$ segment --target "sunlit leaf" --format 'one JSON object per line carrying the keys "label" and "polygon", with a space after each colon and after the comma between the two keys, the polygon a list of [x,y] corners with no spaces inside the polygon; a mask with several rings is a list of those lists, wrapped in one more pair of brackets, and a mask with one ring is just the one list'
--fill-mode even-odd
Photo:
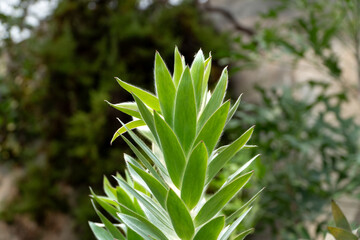
{"label": "sunlit leaf", "polygon": [[220,233],[224,226],[224,216],[219,216],[221,217],[217,217],[211,220],[201,227],[199,231],[196,234],[194,238],[194,240],[217,240]]}

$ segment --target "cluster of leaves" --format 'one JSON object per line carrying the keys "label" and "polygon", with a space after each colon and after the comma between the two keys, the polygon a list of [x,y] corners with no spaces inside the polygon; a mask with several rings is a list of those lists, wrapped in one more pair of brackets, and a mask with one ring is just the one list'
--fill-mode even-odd
{"label": "cluster of leaves", "polygon": [[[61,0],[52,14],[31,30],[31,36],[17,44],[11,37],[3,39],[2,52],[8,61],[1,77],[0,153],[1,164],[19,165],[26,169],[26,177],[19,183],[20,197],[1,214],[10,219],[17,213],[28,212],[41,221],[45,212],[51,210],[68,212],[71,210],[83,227],[82,239],[89,237],[86,224],[90,214],[94,215],[86,195],[88,183],[99,190],[102,176],[124,167],[119,158],[122,148],[110,148],[109,141],[113,133],[110,123],[117,113],[106,108],[102,100],[127,101],[129,97],[113,87],[113,77],[120,74],[139,86],[151,88],[152,68],[148,63],[152,61],[154,49],[162,50],[165,59],[172,58],[172,50],[176,43],[187,57],[192,57],[194,52],[201,46],[205,50],[213,50],[220,54],[228,51],[226,35],[216,33],[210,22],[206,21],[198,11],[186,3],[175,6],[155,1],[145,9],[139,8],[138,0],[112,1],[79,1]],[[2,15],[3,24],[8,24],[9,28],[16,25],[27,27],[19,20],[27,18],[23,16],[15,20],[10,16],[6,17]],[[21,0],[20,8],[36,2],[32,0]],[[77,191],[66,191],[63,186],[76,188]],[[218,64],[214,61],[215,73]]]}
{"label": "cluster of leaves", "polygon": [[[98,239],[156,239],[160,240],[175,239],[219,239],[226,240],[230,237],[250,210],[249,205],[257,198],[258,193],[232,215],[226,218],[220,214],[224,206],[239,192],[252,176],[253,172],[242,173],[256,158],[250,160],[231,175],[216,193],[208,195],[206,191],[208,185],[229,160],[240,150],[244,149],[253,132],[253,126],[229,145],[215,148],[226,124],[232,117],[240,103],[240,97],[230,109],[230,101],[224,102],[228,79],[228,71],[224,69],[212,94],[208,90],[208,83],[211,67],[211,56],[205,59],[201,49],[196,55],[191,67],[186,66],[184,58],[175,48],[173,76],[157,52],[155,59],[155,76],[156,96],[118,79],[119,84],[134,96],[135,102],[112,104],[116,109],[132,116],[134,120],[122,126],[115,134],[113,139],[121,136],[136,155],[137,160],[126,154],[124,156],[127,165],[126,180],[118,174],[115,178],[120,186],[113,188],[105,178],[104,189],[107,196],[101,197],[92,192],[93,199],[101,206],[118,222],[123,224],[120,229],[112,223],[94,206],[104,226],[90,222],[90,226]],[[144,127],[139,129],[152,143],[152,150],[130,129]],[[253,230],[249,229],[239,234],[235,239],[242,239]],[[128,132],[138,147],[121,134]]]}
{"label": "cluster of leaves", "polygon": [[335,224],[335,227],[328,227],[328,231],[334,236],[336,240],[356,240],[360,239],[360,227],[356,228],[358,229],[352,230],[352,229],[349,223],[344,214],[335,201],[332,201],[332,212]]}

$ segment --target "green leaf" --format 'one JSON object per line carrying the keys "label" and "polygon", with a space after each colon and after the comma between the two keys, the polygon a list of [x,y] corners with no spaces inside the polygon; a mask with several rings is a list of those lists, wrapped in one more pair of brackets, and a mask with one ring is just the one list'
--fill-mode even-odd
{"label": "green leaf", "polygon": [[106,177],[104,175],[103,182],[103,187],[105,192],[108,197],[114,200],[118,200],[116,198],[116,189],[112,187],[110,183]]}
{"label": "green leaf", "polygon": [[328,227],[328,231],[334,236],[336,240],[358,240],[358,237],[353,234],[350,232],[344,229],[336,227]]}
{"label": "green leaf", "polygon": [[186,67],[180,81],[177,92],[175,102],[174,125],[174,131],[180,142],[182,146],[185,153],[187,154],[189,151],[195,138],[196,132],[196,124],[197,120],[195,97],[190,72],[188,67]]}
{"label": "green leaf", "polygon": [[131,168],[141,177],[148,187],[154,196],[165,209],[165,205],[167,193],[167,189],[156,179],[148,173],[131,164],[130,163]]}
{"label": "green leaf", "polygon": [[138,218],[124,214],[119,213],[118,215],[123,222],[130,228],[135,232],[145,239],[148,240],[155,240],[153,239],[160,240],[168,240],[164,234],[155,226],[144,218]]}
{"label": "green leaf", "polygon": [[193,235],[195,230],[193,222],[189,212],[183,201],[182,201],[172,189],[169,189],[166,202],[167,210],[169,214],[172,224],[175,230],[175,231],[180,238],[185,240],[189,240],[191,239]]}
{"label": "green leaf", "polygon": [[229,160],[240,150],[243,148],[250,138],[252,134],[254,127],[251,127],[236,140],[225,148],[217,155],[213,158],[209,164],[207,174],[207,178],[206,183],[209,183]]}
{"label": "green leaf", "polygon": [[240,95],[234,105],[230,108],[226,122],[226,124],[230,121],[238,108],[241,100],[241,96],[243,95]]}
{"label": "green leaf", "polygon": [[173,80],[176,87],[178,86],[181,76],[183,72],[183,67],[181,55],[177,47],[175,48],[174,57],[174,69]]}
{"label": "green leaf", "polygon": [[239,215],[249,206],[255,201],[260,194],[265,188],[263,188],[257,193],[249,200],[244,204],[237,210],[228,217],[226,219],[226,224],[228,224],[230,223]]}
{"label": "green leaf", "polygon": [[256,159],[257,159],[258,155],[259,156],[261,155],[259,154],[257,155],[244,164],[237,170],[227,178],[226,182],[223,184],[225,185],[229,182],[233,180],[235,178],[240,175],[240,173],[244,171],[247,167],[251,165],[252,162]]}
{"label": "green leaf", "polygon": [[226,68],[225,68],[222,73],[219,82],[218,82],[214,91],[211,96],[210,100],[209,101],[206,105],[199,119],[198,128],[198,129],[202,129],[201,128],[216,110],[218,109],[222,102],[224,98],[227,86],[228,78],[228,72]]}
{"label": "green leaf", "polygon": [[246,212],[239,217],[235,222],[231,224],[229,228],[227,228],[225,232],[223,232],[219,240],[228,240],[230,236],[235,230],[242,221],[252,208],[249,208]]}
{"label": "green leaf", "polygon": [[126,127],[126,125],[124,125],[120,119],[118,119],[120,123],[124,126],[129,134],[132,138],[140,147],[154,163],[164,175],[167,175],[167,170],[164,166],[155,155],[143,141],[131,130]]}
{"label": "green leaf", "polygon": [[204,56],[202,50],[199,50],[195,57],[190,70],[193,82],[195,92],[195,96],[197,109],[199,112],[201,104],[201,101],[203,97],[202,87],[204,74],[205,65],[204,60]]}
{"label": "green leaf", "polygon": [[253,228],[246,230],[242,232],[233,239],[235,240],[242,240],[248,235],[253,233],[254,232],[254,228]]}
{"label": "green leaf", "polygon": [[113,104],[105,100],[106,104],[107,103],[114,108],[124,113],[134,117],[137,118],[141,118],[137,106],[134,102],[126,102],[117,104]]}
{"label": "green leaf", "polygon": [[207,148],[208,154],[212,154],[211,153],[215,147],[215,146],[219,139],[224,127],[226,119],[227,114],[229,109],[230,103],[228,100],[227,102],[217,109],[217,110],[209,119],[204,125],[200,131],[195,141],[195,144],[203,140]]}
{"label": "green leaf", "polygon": [[[126,127],[130,129],[132,129],[142,126],[146,125],[144,121],[142,120],[136,120],[132,121],[126,124]],[[126,128],[123,126],[119,128],[115,133],[112,138],[111,143],[112,144],[114,140],[115,140],[121,135],[126,132]]]}
{"label": "green leaf", "polygon": [[201,228],[196,234],[194,238],[194,240],[217,240],[220,233],[224,226],[224,216],[220,216],[213,219],[208,222],[203,226]]}
{"label": "green leaf", "polygon": [[334,219],[336,227],[341,228],[347,230],[351,232],[351,228],[350,225],[347,220],[343,213],[335,201],[332,200],[331,204],[332,208],[332,212]]}
{"label": "green leaf", "polygon": [[125,238],[121,232],[120,232],[118,228],[113,225],[96,207],[93,201],[91,201],[94,208],[97,214],[100,218],[102,222],[103,222],[105,226],[112,236],[114,238],[120,240],[125,240]]}
{"label": "green leaf", "polygon": [[132,93],[138,97],[140,99],[148,106],[153,109],[157,111],[161,111],[160,106],[158,98],[152,94],[135,86],[134,86],[123,81],[118,78],[115,78],[121,87],[123,88],[130,93]]}
{"label": "green leaf", "polygon": [[210,76],[212,64],[212,59],[211,54],[210,52],[208,59],[205,60],[205,71],[203,80],[202,89],[203,93],[205,94],[207,90],[208,82]]}
{"label": "green leaf", "polygon": [[160,141],[161,148],[163,153],[167,169],[170,177],[176,187],[180,188],[182,178],[186,162],[184,153],[178,140],[175,134],[172,130],[170,126],[160,117],[158,113],[155,112],[154,115],[155,123],[158,134]]}
{"label": "green leaf", "polygon": [[121,204],[125,205],[126,206],[134,211],[137,211],[135,206],[131,198],[125,190],[119,187],[117,187],[116,190],[117,201]]}
{"label": "green leaf", "polygon": [[[119,211],[119,210],[110,204],[109,201],[106,201],[106,198],[97,196],[93,191],[91,188],[90,189],[92,196],[99,205],[103,208],[111,215],[117,220],[118,220],[117,214]],[[113,200],[110,200],[110,202],[113,202]]]}
{"label": "green leaf", "polygon": [[143,207],[143,210],[147,212],[147,216],[150,218],[149,214],[153,215],[152,216],[151,219],[156,219],[165,226],[169,227],[170,230],[171,228],[169,225],[169,219],[167,216],[167,214],[163,208],[159,205],[154,202],[154,200],[145,195],[138,191],[137,191],[130,186],[122,179],[115,177],[115,178],[118,182],[120,186],[132,195],[140,202]]}
{"label": "green leaf", "polygon": [[173,125],[173,112],[175,97],[176,90],[170,74],[166,65],[161,57],[158,52],[156,52],[155,61],[155,83],[157,95],[159,99],[161,110],[166,122],[171,126]]}
{"label": "green leaf", "polygon": [[141,117],[146,124],[150,130],[158,144],[159,142],[159,141],[155,126],[153,115],[142,101],[135,95],[133,95],[133,97],[135,100],[139,110]]}
{"label": "green leaf", "polygon": [[135,154],[137,157],[151,173],[155,178],[165,186],[166,185],[162,178],[160,176],[149,162],[141,152],[129,141],[126,137],[122,136],[123,139],[129,146]]}
{"label": "green leaf", "polygon": [[233,198],[248,181],[254,172],[250,172],[238,177],[218,191],[204,204],[195,218],[195,222],[196,226],[199,226],[207,221],[220,212],[225,205]]}
{"label": "green leaf", "polygon": [[113,240],[113,238],[109,232],[108,232],[103,228],[99,226],[95,223],[93,222],[89,222],[89,225],[96,238],[99,240]]}
{"label": "green leaf", "polygon": [[191,154],[188,161],[186,166],[182,184],[181,193],[181,197],[188,207],[190,209],[194,208],[198,202],[203,192],[205,180],[208,156],[205,144],[201,141],[194,149]]}

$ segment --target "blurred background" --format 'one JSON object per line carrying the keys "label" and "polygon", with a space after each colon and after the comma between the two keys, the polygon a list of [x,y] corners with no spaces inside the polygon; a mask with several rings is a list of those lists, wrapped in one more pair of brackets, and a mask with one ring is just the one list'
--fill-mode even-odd
{"label": "blurred background", "polygon": [[243,92],[242,103],[222,138],[223,144],[229,143],[252,125],[257,125],[251,142],[259,147],[240,152],[210,186],[210,191],[220,186],[229,174],[258,153],[262,153],[253,166],[256,176],[243,192],[224,211],[229,215],[263,187],[266,187],[243,227],[255,226],[255,233],[246,239],[323,239],[327,224],[331,224],[330,209],[331,198],[337,200],[352,223],[359,225],[360,215],[360,0],[143,0],[0,0],[0,240],[33,240],[38,239],[61,240],[94,239],[86,221],[97,220],[89,199],[89,185],[98,193],[102,193],[102,178],[124,170],[123,152],[131,153],[120,139],[110,145],[111,137],[119,126],[116,116],[126,121],[126,117],[106,104],[104,100],[116,103],[132,99],[114,80],[115,75],[128,82],[153,91],[153,65],[155,50],[159,51],[171,69],[175,44],[190,64],[196,51],[200,48],[207,54],[211,51],[214,62],[209,85],[214,86],[224,66],[229,66],[231,75],[228,96],[233,101]]}

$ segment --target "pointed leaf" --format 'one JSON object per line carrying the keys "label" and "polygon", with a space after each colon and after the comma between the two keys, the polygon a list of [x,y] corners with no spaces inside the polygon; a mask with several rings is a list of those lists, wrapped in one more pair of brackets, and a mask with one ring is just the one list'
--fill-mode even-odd
{"label": "pointed leaf", "polygon": [[163,207],[165,208],[165,203],[167,194],[167,190],[161,183],[148,173],[131,164],[130,163],[131,168],[135,171],[137,172],[137,173],[143,180],[146,184],[150,190],[151,192]]}
{"label": "pointed leaf", "polygon": [[[132,129],[142,126],[146,125],[144,121],[142,120],[135,120],[133,121],[132,121],[126,124],[127,128]],[[126,128],[123,126],[119,128],[115,133],[112,138],[111,143],[112,144],[114,140],[124,133],[126,132]]]}
{"label": "pointed leaf", "polygon": [[161,110],[166,122],[172,127],[173,121],[173,112],[175,97],[176,90],[170,74],[166,65],[161,57],[157,51],[155,58],[155,82],[157,95],[159,99]]}
{"label": "pointed leaf", "polygon": [[93,222],[89,222],[89,225],[96,238],[99,240],[113,240],[113,239],[110,233],[103,228],[99,226],[95,223]]}
{"label": "pointed leaf", "polygon": [[196,234],[194,238],[194,240],[217,240],[220,233],[224,226],[224,216],[220,216],[213,219],[208,222],[203,226],[201,228]]}
{"label": "pointed leaf", "polygon": [[226,228],[226,231],[221,234],[220,240],[228,240],[230,236],[235,230],[242,221],[252,208],[249,208],[246,212],[239,217],[234,223],[233,222],[227,230]]}
{"label": "pointed leaf", "polygon": [[[108,202],[110,201],[106,201],[104,197],[100,197],[95,194],[92,190],[91,187],[90,189],[92,196],[99,205],[104,209],[113,217],[118,220],[117,215],[117,213],[120,211]],[[110,200],[111,202],[114,200]]]}
{"label": "pointed leaf", "polygon": [[118,215],[125,224],[135,232],[145,239],[148,240],[154,240],[152,239],[161,240],[168,240],[164,234],[155,226],[144,218],[140,219],[135,217],[124,214],[119,213]]}
{"label": "pointed leaf", "polygon": [[118,78],[115,78],[121,87],[123,88],[130,93],[132,93],[138,97],[140,99],[148,106],[153,109],[157,111],[161,111],[160,106],[158,98],[151,93],[148,92],[137,87],[127,83],[123,81]]}
{"label": "pointed leaf", "polygon": [[180,238],[185,240],[189,240],[191,239],[193,235],[195,230],[193,222],[189,212],[183,201],[182,201],[172,189],[169,189],[166,202],[168,212],[173,226],[175,230],[175,231]]}
{"label": "pointed leaf", "polygon": [[211,54],[210,52],[208,59],[205,60],[205,69],[203,81],[202,89],[203,93],[206,93],[208,84],[208,81],[210,76],[212,64],[212,59]]}
{"label": "pointed leaf", "polygon": [[194,208],[198,202],[204,190],[204,186],[206,173],[207,161],[208,156],[205,144],[201,141],[194,149],[191,154],[187,163],[183,179],[181,191],[181,197],[188,207],[190,209]]}
{"label": "pointed leaf", "polygon": [[158,113],[155,112],[154,115],[155,123],[159,138],[160,139],[161,147],[164,157],[166,165],[169,175],[175,186],[179,188],[180,186],[186,162],[184,153],[178,140],[175,134],[167,123],[160,117]]}
{"label": "pointed leaf", "polygon": [[123,139],[129,146],[135,154],[137,157],[142,163],[151,173],[155,178],[165,186],[166,185],[162,178],[160,176],[149,162],[141,152],[126,138],[123,135],[122,137]]}
{"label": "pointed leaf", "polygon": [[252,134],[254,127],[251,127],[236,140],[225,148],[217,155],[211,161],[209,164],[207,174],[207,178],[206,183],[210,182],[212,178],[216,176],[216,175],[222,168],[239,150],[243,148],[250,138]]}
{"label": "pointed leaf", "polygon": [[202,50],[199,50],[195,57],[195,58],[191,66],[191,70],[190,70],[193,82],[195,92],[195,96],[197,109],[199,112],[201,104],[201,101],[203,97],[202,88],[204,73],[205,66],[204,61],[204,56]]}
{"label": "pointed leaf", "polygon": [[173,80],[176,87],[177,87],[180,81],[181,76],[183,72],[183,67],[181,55],[177,47],[175,48],[174,57],[174,69]]}
{"label": "pointed leaf", "polygon": [[103,182],[103,187],[105,192],[108,197],[114,200],[118,200],[116,198],[116,189],[112,187],[110,183],[106,177],[104,175]]}
{"label": "pointed leaf", "polygon": [[121,232],[120,232],[118,228],[113,225],[96,207],[93,201],[91,201],[94,208],[97,214],[100,218],[101,220],[104,224],[107,230],[109,231],[113,238],[120,240],[125,240],[125,238]]}
{"label": "pointed leaf", "polygon": [[334,219],[336,227],[341,228],[347,230],[351,232],[351,228],[350,225],[347,220],[343,213],[335,201],[332,200],[331,204],[332,208],[332,212]]}
{"label": "pointed leaf", "polygon": [[230,121],[238,108],[241,100],[241,96],[243,95],[240,95],[234,105],[230,108],[226,122],[226,124]]}
{"label": "pointed leaf", "polygon": [[334,236],[336,240],[358,240],[358,237],[353,234],[350,232],[344,229],[336,227],[328,227],[328,231]]}
{"label": "pointed leaf", "polygon": [[204,204],[195,218],[195,222],[196,226],[198,226],[204,223],[220,212],[225,205],[233,198],[248,181],[254,172],[250,172],[238,177],[217,192]]}
{"label": "pointed leaf", "polygon": [[146,124],[150,130],[158,144],[159,142],[159,141],[157,133],[155,127],[153,115],[141,100],[135,95],[133,95],[134,98],[138,107],[141,117]]}
{"label": "pointed leaf", "polygon": [[252,228],[247,230],[246,230],[242,232],[238,235],[236,236],[234,240],[242,240],[248,235],[253,233],[254,232],[254,228]]}
{"label": "pointed leaf", "polygon": [[137,106],[134,102],[126,102],[117,104],[113,104],[105,100],[106,104],[107,103],[114,108],[124,113],[134,117],[137,118],[141,118]]}
{"label": "pointed leaf", "polygon": [[222,73],[214,91],[211,96],[210,100],[209,101],[206,105],[199,119],[198,128],[198,129],[202,129],[201,128],[216,110],[218,109],[222,102],[224,98],[227,86],[228,80],[228,72],[226,68],[225,68]]}
{"label": "pointed leaf", "polygon": [[218,109],[209,119],[204,125],[200,131],[195,141],[195,145],[196,144],[202,140],[205,144],[207,148],[208,154],[211,154],[217,143],[223,130],[225,123],[227,114],[229,109],[230,103],[228,100],[226,103],[225,103],[220,107]]}
{"label": "pointed leaf", "polygon": [[180,81],[177,92],[175,102],[174,125],[174,130],[182,146],[185,153],[188,153],[193,142],[195,138],[196,130],[196,108],[195,97],[190,72],[188,67],[186,67]]}
{"label": "pointed leaf", "polygon": [[228,217],[226,219],[226,224],[228,224],[230,223],[248,207],[255,201],[260,194],[265,188],[263,188],[257,193],[249,200],[244,204],[237,210]]}

